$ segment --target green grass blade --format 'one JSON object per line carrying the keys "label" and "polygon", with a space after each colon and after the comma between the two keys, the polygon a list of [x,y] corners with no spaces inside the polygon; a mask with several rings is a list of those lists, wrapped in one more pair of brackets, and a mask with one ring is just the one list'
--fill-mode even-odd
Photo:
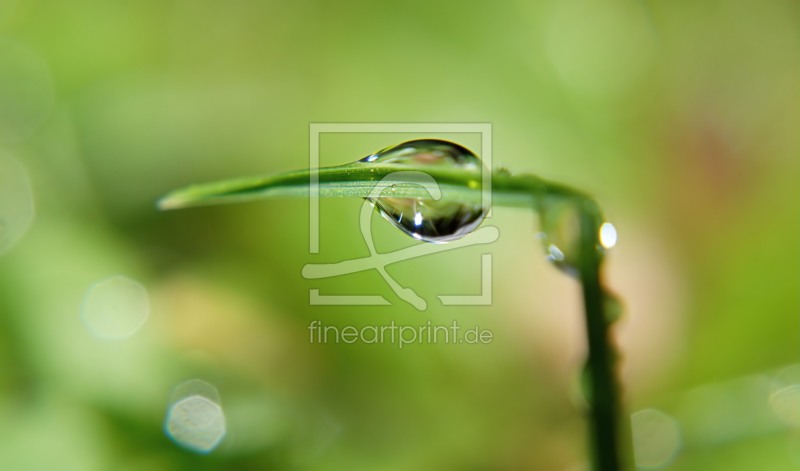
{"label": "green grass blade", "polygon": [[[317,178],[318,197],[368,197],[382,180],[387,184],[394,184],[392,191],[381,196],[417,198],[429,197],[427,190],[415,182],[392,179],[391,173],[415,171],[427,174],[435,179],[442,193],[443,198],[464,201],[479,201],[482,197],[481,174],[470,170],[430,167],[415,167],[407,165],[392,165],[356,162],[348,165],[321,168],[314,171],[300,170],[259,177],[249,177],[189,186],[172,192],[159,200],[158,207],[164,210],[206,205],[251,201],[269,198],[294,197],[310,197],[312,176]],[[536,198],[547,196],[575,196],[580,194],[566,187],[548,182],[532,175],[515,176],[496,172],[492,177],[492,196],[494,204],[530,206]]]}

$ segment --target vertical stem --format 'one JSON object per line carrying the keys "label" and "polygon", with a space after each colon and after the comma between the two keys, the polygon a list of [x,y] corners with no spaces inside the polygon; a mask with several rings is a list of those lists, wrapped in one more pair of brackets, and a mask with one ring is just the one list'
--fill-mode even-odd
{"label": "vertical stem", "polygon": [[581,208],[581,255],[580,278],[583,292],[588,343],[588,366],[590,389],[591,440],[593,451],[593,469],[597,471],[617,471],[623,468],[620,442],[619,405],[619,392],[614,370],[614,353],[609,333],[610,324],[606,320],[604,293],[600,278],[601,255],[597,249],[598,237],[598,227],[596,213],[587,208]]}

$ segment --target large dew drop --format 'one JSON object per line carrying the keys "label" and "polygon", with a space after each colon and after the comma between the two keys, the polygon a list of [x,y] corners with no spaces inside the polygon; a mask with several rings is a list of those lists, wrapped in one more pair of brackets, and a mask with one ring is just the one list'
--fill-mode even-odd
{"label": "large dew drop", "polygon": [[[405,233],[417,239],[433,243],[448,242],[461,238],[479,226],[489,210],[479,203],[452,201],[444,199],[404,198],[382,197],[367,199],[376,206],[382,215]],[[412,166],[416,169],[420,167],[461,169],[476,173],[475,182],[479,182],[481,178],[482,163],[474,153],[462,146],[448,141],[434,139],[411,140],[395,146],[389,147],[363,158],[361,162]]]}

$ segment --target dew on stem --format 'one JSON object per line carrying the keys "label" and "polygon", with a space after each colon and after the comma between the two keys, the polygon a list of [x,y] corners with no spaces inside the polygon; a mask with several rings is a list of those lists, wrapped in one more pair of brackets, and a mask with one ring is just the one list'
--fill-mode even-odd
{"label": "dew on stem", "polygon": [[584,256],[581,252],[581,215],[588,211],[593,214],[597,223],[596,228],[597,240],[594,248],[601,256],[617,244],[617,230],[611,222],[601,222],[603,218],[594,201],[579,197],[542,197],[539,202],[538,207],[540,223],[540,231],[535,236],[542,242],[545,253],[546,259],[566,273],[572,276],[577,276]]}
{"label": "dew on stem", "polygon": [[606,321],[608,324],[612,324],[618,320],[622,315],[624,311],[624,305],[617,295],[611,292],[607,289],[604,289],[603,295],[604,311]]}
{"label": "dew on stem", "polygon": [[581,207],[580,202],[572,198],[543,198],[539,205],[540,232],[535,236],[542,242],[547,260],[569,275],[576,276],[580,268],[580,239]]}
{"label": "dew on stem", "polygon": [[[405,233],[419,240],[436,243],[453,241],[466,235],[479,226],[489,209],[478,203],[462,202],[444,198],[409,198],[387,197],[376,198],[368,197],[367,200],[377,208],[381,215]],[[476,173],[475,179],[471,180],[470,186],[480,185],[481,161],[474,153],[462,146],[448,141],[431,139],[409,141],[386,148],[361,159],[360,163],[406,165],[421,168],[457,169]],[[391,185],[390,192],[396,191],[396,185]]]}
{"label": "dew on stem", "polygon": [[[482,205],[482,164],[474,154],[460,145],[445,141],[428,139],[411,141],[379,151],[351,164],[295,171],[260,177],[252,177],[193,186],[172,192],[159,201],[159,208],[164,209],[281,197],[361,197],[373,204],[383,216],[408,235],[427,242],[449,242],[464,236],[479,225],[489,210]],[[627,442],[627,427],[620,419],[621,403],[616,371],[618,355],[611,337],[611,325],[622,312],[621,302],[603,286],[601,269],[605,252],[617,244],[617,232],[613,225],[605,221],[596,201],[580,191],[529,174],[515,175],[507,171],[497,171],[491,177],[492,201],[501,205],[525,207],[539,212],[541,241],[548,259],[563,272],[580,282],[584,304],[588,352],[586,371],[582,382],[588,399],[594,469],[601,471],[618,471],[632,462]]]}

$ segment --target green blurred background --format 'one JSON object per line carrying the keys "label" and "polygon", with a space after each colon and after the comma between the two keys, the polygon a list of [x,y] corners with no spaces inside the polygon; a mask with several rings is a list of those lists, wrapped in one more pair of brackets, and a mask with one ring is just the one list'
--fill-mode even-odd
{"label": "green blurred background", "polygon": [[[431,308],[421,313],[397,298],[375,271],[326,280],[303,280],[302,265],[369,255],[358,227],[359,200],[322,200],[320,254],[309,255],[308,201],[280,200],[161,213],[154,207],[158,196],[186,184],[307,167],[311,122],[489,122],[495,164],[573,185],[595,194],[620,232],[620,242],[608,257],[607,282],[626,302],[626,314],[616,329],[628,412],[633,414],[638,463],[645,469],[738,470],[800,468],[800,347],[798,182],[800,178],[800,10],[796,1],[721,1],[363,2],[0,0],[0,470],[167,470],[171,469],[450,470],[586,470],[585,409],[577,385],[585,351],[578,285],[547,263],[536,239],[536,216],[521,209],[495,208],[489,224],[499,227],[501,241],[397,264],[388,271],[428,300]],[[309,344],[308,324],[314,319],[330,325],[445,324],[477,325],[495,334],[489,345]],[[190,452],[170,441],[163,427],[176,385],[196,378],[216,387],[228,433],[209,455]],[[98,338],[82,317],[92,285],[119,274],[146,289],[151,313],[136,334],[119,341]],[[387,134],[323,135],[319,155],[324,166],[349,162],[410,136]],[[480,253],[492,252],[493,305],[444,308],[437,294],[474,293],[480,282]],[[308,306],[312,287],[322,293],[383,294],[393,306]],[[381,252],[408,246],[411,241],[378,218],[373,230]],[[476,136],[436,136],[452,138],[480,151]]]}

